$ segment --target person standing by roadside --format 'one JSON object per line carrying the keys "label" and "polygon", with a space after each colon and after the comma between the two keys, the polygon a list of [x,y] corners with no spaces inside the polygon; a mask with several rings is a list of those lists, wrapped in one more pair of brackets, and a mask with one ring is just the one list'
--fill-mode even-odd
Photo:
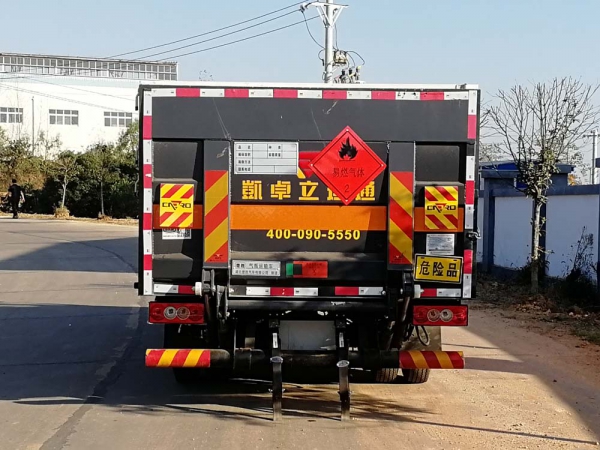
{"label": "person standing by roadside", "polygon": [[10,200],[12,208],[13,214],[13,219],[18,219],[18,211],[19,205],[25,201],[24,192],[23,188],[18,184],[16,179],[12,179],[12,185],[8,189],[10,196]]}

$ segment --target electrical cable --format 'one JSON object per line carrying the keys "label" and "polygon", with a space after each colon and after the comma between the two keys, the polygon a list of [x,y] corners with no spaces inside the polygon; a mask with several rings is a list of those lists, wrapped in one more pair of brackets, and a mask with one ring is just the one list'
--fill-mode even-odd
{"label": "electrical cable", "polygon": [[354,51],[349,51],[348,53],[352,54],[352,53],[357,55],[362,61],[362,65],[366,65],[364,64],[366,63],[364,59],[358,52]]}
{"label": "electrical cable", "polygon": [[305,2],[298,2],[274,11],[249,19],[233,24],[217,29],[181,39],[180,39],[162,44],[122,53],[99,59],[110,59],[151,50],[164,47],[211,34],[241,25],[272,15],[290,8],[298,6]]}
{"label": "electrical cable", "polygon": [[[305,23],[303,19],[302,21],[297,22],[281,27],[265,32],[240,39],[219,45],[177,55],[170,56],[171,59],[179,58],[212,50],[224,47],[257,38],[266,35],[289,28]],[[314,20],[320,16],[314,16],[314,17],[307,19],[307,21]]]}
{"label": "electrical cable", "polygon": [[214,37],[182,46],[175,48],[163,51],[140,57],[139,59],[133,61],[143,61],[149,58],[173,52],[205,43],[209,42],[242,32],[279,19],[297,13],[297,11],[292,11],[287,13],[286,13],[264,21],[227,33]]}
{"label": "electrical cable", "polygon": [[[428,346],[430,343],[430,338],[427,329],[423,326],[417,326],[416,328],[417,336],[419,340],[424,346]],[[420,329],[422,329],[424,334],[424,338],[421,336]]]}
{"label": "electrical cable", "polygon": [[[306,26],[308,32],[313,41],[322,49],[324,50],[324,46],[319,43],[314,37],[308,25],[308,21],[307,19],[304,11],[302,11],[302,13],[304,17],[304,22]],[[315,18],[319,16],[316,16],[312,18]]]}
{"label": "electrical cable", "polygon": [[0,83],[0,87],[5,87],[3,88],[9,89],[40,96],[43,97],[59,100],[71,103],[80,104],[84,106],[88,106],[102,109],[106,111],[127,112],[132,112],[111,107],[103,106],[87,102],[69,99],[62,97],[52,95],[43,93],[38,91],[34,91],[17,87],[12,86],[3,84]]}
{"label": "electrical cable", "polygon": [[6,78],[0,77],[0,82],[9,79],[25,79],[43,83],[56,86],[93,94],[125,100],[131,101],[131,98],[128,98],[120,96],[113,95],[96,91],[79,88],[72,86],[54,83],[47,81],[39,79],[35,79],[34,77],[20,76],[22,77],[14,77]]}

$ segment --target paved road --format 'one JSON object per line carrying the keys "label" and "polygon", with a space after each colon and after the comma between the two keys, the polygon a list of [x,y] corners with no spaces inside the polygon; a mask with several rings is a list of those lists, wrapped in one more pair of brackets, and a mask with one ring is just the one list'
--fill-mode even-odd
{"label": "paved road", "polygon": [[274,425],[270,420],[268,384],[248,381],[185,389],[175,384],[169,372],[143,368],[143,349],[160,345],[161,329],[146,325],[146,305],[132,291],[136,253],[136,229],[123,227],[70,222],[13,220],[1,218],[0,231],[0,449],[206,449],[333,449],[366,448],[371,449],[594,448],[600,434],[600,376],[597,363],[600,353],[534,333],[483,311],[474,311],[470,328],[444,331],[448,347],[467,352],[469,370],[436,372],[427,384],[418,386],[353,384],[353,422],[345,424],[338,421],[336,385],[286,385],[284,405],[285,421]]}

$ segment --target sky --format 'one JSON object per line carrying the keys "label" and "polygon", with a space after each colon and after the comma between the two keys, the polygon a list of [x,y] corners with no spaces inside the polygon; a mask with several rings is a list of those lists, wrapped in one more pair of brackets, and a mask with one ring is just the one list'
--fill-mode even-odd
{"label": "sky", "polygon": [[[347,7],[337,22],[339,48],[358,52],[366,61],[362,69],[362,79],[375,83],[472,83],[481,85],[484,97],[490,98],[499,89],[529,82],[550,80],[554,77],[574,76],[589,84],[600,83],[600,0],[346,0]],[[26,0],[18,1],[0,0],[3,19],[0,51],[103,57],[139,49],[206,32],[292,5],[293,0],[169,0],[105,0],[98,2],[75,0]],[[216,81],[251,81],[316,82],[321,81],[322,67],[317,55],[320,49],[310,37],[304,23],[281,31],[234,45],[177,59],[180,71],[179,80],[197,80],[203,70]],[[303,19],[299,12],[244,32],[162,56],[168,56],[204,48],[277,28]],[[312,20],[308,24],[317,41],[322,42],[325,34],[320,20]],[[305,13],[309,18],[317,14],[313,7]],[[225,31],[196,40],[218,36]],[[130,57],[143,57],[143,52]],[[178,45],[196,42],[192,40]]]}

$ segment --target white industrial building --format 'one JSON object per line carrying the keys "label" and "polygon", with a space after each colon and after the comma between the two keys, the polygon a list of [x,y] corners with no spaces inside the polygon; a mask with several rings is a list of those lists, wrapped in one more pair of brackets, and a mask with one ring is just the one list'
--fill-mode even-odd
{"label": "white industrial building", "polygon": [[[164,80],[177,80],[177,63],[55,56],[0,53],[0,126],[6,130],[10,138],[38,136],[42,132],[51,138],[59,136],[64,150],[83,151],[92,144],[100,141],[107,142],[115,141],[122,130],[136,118],[135,101],[140,83],[158,83]],[[42,150],[36,145],[33,149],[39,154]]]}

